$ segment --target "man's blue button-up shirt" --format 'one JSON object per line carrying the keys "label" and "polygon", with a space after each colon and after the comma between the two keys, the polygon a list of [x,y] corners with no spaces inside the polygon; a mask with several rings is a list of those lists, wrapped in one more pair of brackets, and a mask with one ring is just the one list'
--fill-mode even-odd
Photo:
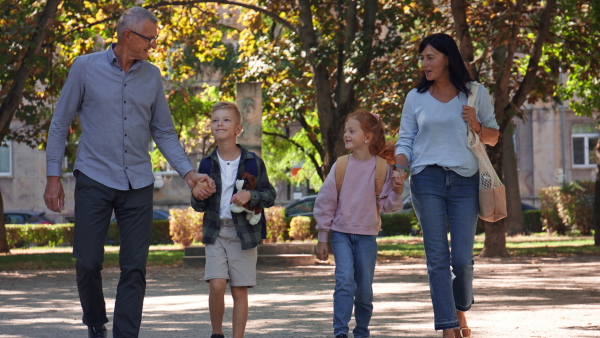
{"label": "man's blue button-up shirt", "polygon": [[71,124],[76,114],[78,114],[82,131],[78,146],[74,170],[78,170],[103,185],[120,190],[128,190],[130,183],[132,188],[137,189],[151,185],[154,181],[148,148],[151,137],[173,168],[182,176],[194,169],[184,152],[176,134],[168,105],[165,96],[160,71],[156,66],[145,61],[136,61],[127,74],[118,64],[113,49],[114,45],[104,51],[78,57],[72,66],[53,115],[49,133],[47,149],[47,176],[61,176],[66,139]]}

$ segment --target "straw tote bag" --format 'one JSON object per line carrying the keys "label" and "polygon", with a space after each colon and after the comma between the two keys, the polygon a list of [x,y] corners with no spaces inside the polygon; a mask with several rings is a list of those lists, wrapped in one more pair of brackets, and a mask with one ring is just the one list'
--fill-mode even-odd
{"label": "straw tote bag", "polygon": [[[506,198],[505,187],[496,173],[486,152],[484,144],[480,142],[479,136],[469,125],[468,129],[467,144],[478,160],[480,177],[479,184],[479,217],[485,221],[490,222],[495,222],[506,217],[507,213]],[[468,105],[475,108],[475,100],[480,84],[473,81],[470,86],[471,93],[468,98]]]}

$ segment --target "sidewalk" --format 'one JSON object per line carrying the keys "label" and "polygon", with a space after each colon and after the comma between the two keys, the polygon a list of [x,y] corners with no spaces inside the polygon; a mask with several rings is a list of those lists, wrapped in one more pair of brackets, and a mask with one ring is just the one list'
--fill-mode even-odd
{"label": "sidewalk", "polygon": [[[475,274],[475,305],[468,315],[474,338],[491,337],[600,337],[600,256],[530,259],[476,259]],[[324,266],[259,268],[258,284],[250,293],[251,308],[246,337],[331,337],[332,295],[334,285],[333,266]],[[86,337],[86,331],[81,322],[81,312],[75,284],[74,270],[45,271],[0,272],[0,337],[22,338],[67,337]],[[176,337],[210,337],[210,326],[207,305],[208,286],[202,281],[203,269],[149,268],[146,299],[141,338]],[[423,259],[412,259],[404,262],[378,263],[374,285],[375,309],[371,325],[372,337],[441,337],[441,333],[434,332],[425,265]],[[110,269],[104,272],[105,292],[111,325],[118,270]],[[225,320],[226,337],[231,337],[231,298],[227,296]]]}

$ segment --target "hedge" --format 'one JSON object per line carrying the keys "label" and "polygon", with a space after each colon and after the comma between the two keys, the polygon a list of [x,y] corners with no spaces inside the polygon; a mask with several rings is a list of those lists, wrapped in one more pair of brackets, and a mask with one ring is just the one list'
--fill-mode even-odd
{"label": "hedge", "polygon": [[381,215],[382,227],[380,234],[382,236],[411,235],[414,235],[420,232],[420,227],[414,212],[409,213],[401,213],[383,214]]}
{"label": "hedge", "polygon": [[543,232],[543,226],[541,218],[541,210],[524,210],[523,213],[525,228],[527,232],[534,233]]}
{"label": "hedge", "polygon": [[[7,240],[9,248],[23,248],[39,246],[73,246],[74,224],[68,223],[66,224],[54,224],[50,225],[44,224],[28,224],[22,225],[6,224],[7,234]],[[172,244],[173,242],[169,235],[169,222],[165,220],[155,220],[153,223],[153,231],[151,244]],[[106,241],[107,245],[118,245],[120,241],[117,223],[110,223]]]}

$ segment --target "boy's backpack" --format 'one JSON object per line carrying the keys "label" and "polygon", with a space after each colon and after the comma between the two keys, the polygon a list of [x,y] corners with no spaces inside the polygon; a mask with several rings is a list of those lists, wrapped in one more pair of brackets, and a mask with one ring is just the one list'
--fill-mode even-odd
{"label": "boy's backpack", "polygon": [[[258,178],[258,172],[256,160],[257,155],[253,152],[249,152],[253,155],[253,158],[245,161],[245,168],[247,172],[254,176]],[[205,156],[207,157],[202,158],[198,171],[200,173],[209,175],[212,168],[212,160],[210,156]],[[263,209],[260,222],[261,226],[261,236],[264,240],[266,237],[266,220]]]}
{"label": "boy's backpack", "polygon": [[[386,179],[387,174],[387,170],[389,166],[387,161],[383,158],[379,156],[376,156],[375,185],[376,200],[378,201],[384,184]],[[339,196],[343,182],[350,155],[345,155],[340,157],[336,161],[336,170],[335,174],[338,197],[339,199]]]}

